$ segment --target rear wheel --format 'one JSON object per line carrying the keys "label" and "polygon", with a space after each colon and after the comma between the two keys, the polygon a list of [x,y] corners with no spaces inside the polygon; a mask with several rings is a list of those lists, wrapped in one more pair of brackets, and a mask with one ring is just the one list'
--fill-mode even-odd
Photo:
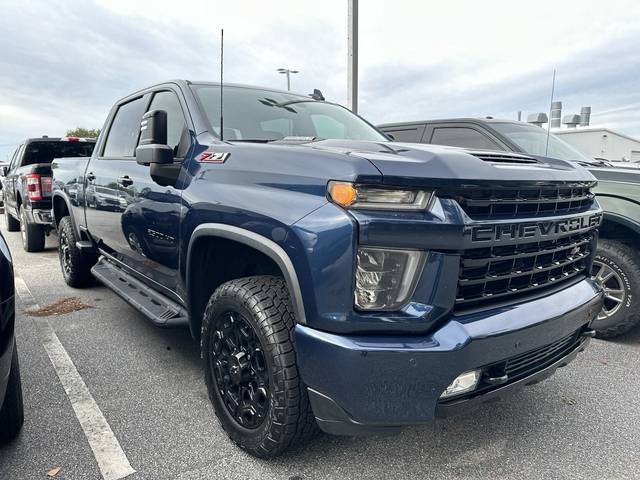
{"label": "rear wheel", "polygon": [[605,295],[603,308],[592,325],[600,338],[609,338],[624,334],[640,323],[640,315],[635,304],[640,297],[640,256],[637,251],[626,244],[619,241],[607,239],[599,239],[598,246],[591,273],[592,279],[601,285]]}
{"label": "rear wheel", "polygon": [[3,404],[0,410],[0,442],[4,443],[14,438],[19,432],[24,422],[24,418],[23,401],[19,366],[17,349],[15,343],[14,345],[10,374]]}
{"label": "rear wheel", "polygon": [[58,235],[59,245],[58,249],[60,265],[65,282],[70,286],[76,288],[80,288],[88,286],[92,283],[91,269],[98,259],[96,253],[86,253],[81,251],[76,244],[78,240],[71,218],[67,216],[60,220],[58,228]]}
{"label": "rear wheel", "polygon": [[10,232],[15,232],[19,231],[20,227],[20,222],[13,217],[8,211],[8,209],[5,204],[4,211],[5,223],[7,231]]}
{"label": "rear wheel", "polygon": [[205,363],[205,376],[210,399],[222,427],[233,441],[253,455],[264,458],[274,457],[291,446],[309,438],[319,431],[309,403],[306,387],[301,380],[296,361],[294,338],[295,319],[291,310],[288,290],[281,277],[259,276],[233,280],[222,285],[212,295],[205,311],[202,330],[202,352]]}
{"label": "rear wheel", "polygon": [[20,218],[20,227],[23,246],[24,250],[28,252],[38,252],[43,250],[45,245],[45,231],[44,226],[39,224],[29,223],[25,210],[21,205],[19,210]]}

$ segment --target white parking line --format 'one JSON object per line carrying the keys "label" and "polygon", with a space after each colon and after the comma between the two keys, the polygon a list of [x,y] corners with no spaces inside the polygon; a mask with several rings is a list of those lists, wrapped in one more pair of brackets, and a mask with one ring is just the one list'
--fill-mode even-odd
{"label": "white parking line", "polygon": [[[129,462],[118,441],[68,354],[58,338],[49,321],[44,317],[34,317],[34,321],[43,345],[63,386],[77,418],[93,452],[104,480],[119,480],[135,472]],[[15,274],[15,287],[18,294],[28,308],[39,308],[27,285],[21,277]]]}

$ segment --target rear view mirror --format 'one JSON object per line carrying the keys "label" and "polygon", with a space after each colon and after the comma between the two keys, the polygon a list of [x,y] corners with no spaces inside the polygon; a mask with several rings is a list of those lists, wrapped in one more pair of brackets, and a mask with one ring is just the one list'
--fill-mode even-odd
{"label": "rear view mirror", "polygon": [[145,165],[154,164],[169,164],[173,163],[173,149],[167,145],[167,113],[163,110],[153,110],[146,113],[142,118],[140,130],[140,140],[139,145],[136,149],[136,157],[137,163]]}

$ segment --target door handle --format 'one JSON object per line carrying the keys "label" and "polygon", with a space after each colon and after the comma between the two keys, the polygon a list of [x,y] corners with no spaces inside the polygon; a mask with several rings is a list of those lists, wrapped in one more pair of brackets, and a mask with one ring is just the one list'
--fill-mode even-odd
{"label": "door handle", "polygon": [[127,175],[125,175],[118,178],[118,183],[122,184],[121,185],[126,187],[131,185],[133,184],[133,180]]}
{"label": "door handle", "polygon": [[93,172],[89,172],[86,176],[86,178],[89,182],[93,182],[95,179],[96,178]]}

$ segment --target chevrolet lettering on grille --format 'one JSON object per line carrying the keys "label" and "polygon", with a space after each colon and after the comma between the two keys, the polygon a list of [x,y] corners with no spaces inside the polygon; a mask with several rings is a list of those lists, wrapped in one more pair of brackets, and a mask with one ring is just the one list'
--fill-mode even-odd
{"label": "chevrolet lettering on grille", "polygon": [[591,229],[599,226],[602,220],[602,213],[595,213],[593,214],[565,219],[542,221],[519,223],[508,223],[489,225],[481,225],[469,227],[472,242],[491,242],[510,241],[522,239],[531,239],[553,237],[571,233],[576,233],[585,230]]}

